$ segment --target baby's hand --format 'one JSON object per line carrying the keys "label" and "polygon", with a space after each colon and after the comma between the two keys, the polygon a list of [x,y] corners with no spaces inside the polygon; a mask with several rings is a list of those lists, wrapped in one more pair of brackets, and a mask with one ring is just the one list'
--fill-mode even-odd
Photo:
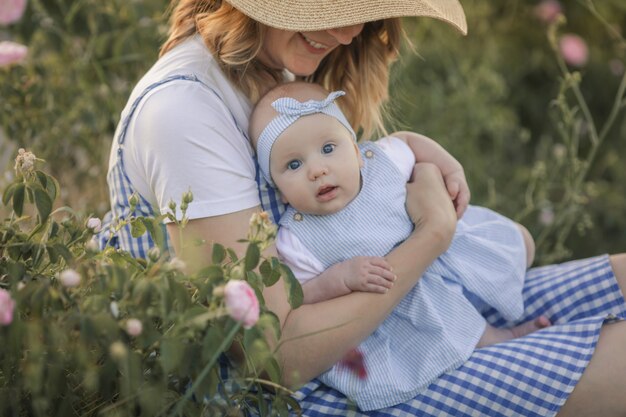
{"label": "baby's hand", "polygon": [[457,218],[460,219],[467,208],[470,200],[470,191],[463,171],[462,169],[451,172],[447,175],[444,175],[444,180],[448,193],[453,201],[457,215]]}
{"label": "baby's hand", "polygon": [[330,267],[336,270],[332,272],[343,280],[345,286],[352,291],[385,293],[392,287],[396,277],[387,261],[381,257],[363,257],[352,258],[334,265]]}

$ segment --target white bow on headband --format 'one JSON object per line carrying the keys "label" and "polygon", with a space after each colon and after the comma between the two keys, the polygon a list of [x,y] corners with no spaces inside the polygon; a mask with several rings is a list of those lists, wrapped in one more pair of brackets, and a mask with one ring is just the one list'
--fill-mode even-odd
{"label": "white bow on headband", "polygon": [[276,100],[272,103],[272,107],[279,113],[265,128],[260,135],[257,144],[257,155],[259,166],[264,177],[271,186],[274,186],[270,173],[270,155],[274,143],[284,130],[301,117],[318,113],[322,113],[335,118],[349,131],[356,142],[356,135],[344,115],[339,108],[334,102],[338,97],[345,95],[345,91],[333,91],[323,100],[309,100],[305,102],[301,102],[291,97],[283,97]]}

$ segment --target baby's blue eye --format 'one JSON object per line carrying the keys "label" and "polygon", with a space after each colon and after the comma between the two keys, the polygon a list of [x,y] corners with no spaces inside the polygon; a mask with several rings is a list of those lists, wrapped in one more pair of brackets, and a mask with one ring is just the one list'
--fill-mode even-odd
{"label": "baby's blue eye", "polygon": [[295,170],[299,168],[302,164],[303,163],[299,160],[293,160],[289,162],[288,161],[287,168],[291,170]]}
{"label": "baby's blue eye", "polygon": [[335,147],[335,145],[333,144],[325,144],[322,149],[322,153],[327,154],[328,154],[334,151]]}

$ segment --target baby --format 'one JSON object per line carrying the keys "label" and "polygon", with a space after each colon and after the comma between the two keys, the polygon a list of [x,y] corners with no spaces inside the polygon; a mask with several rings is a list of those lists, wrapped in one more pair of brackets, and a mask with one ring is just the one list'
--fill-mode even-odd
{"label": "baby", "polygon": [[468,206],[469,192],[461,165],[434,141],[415,133],[401,132],[375,142],[356,144],[356,134],[335,102],[344,92],[329,93],[316,84],[296,82],[278,86],[265,95],[257,104],[250,121],[250,135],[256,149],[261,172],[270,185],[275,186],[289,207],[282,217],[276,244],[279,255],[302,283],[306,303],[319,302],[354,291],[384,292],[393,285],[395,277],[384,256],[412,232],[413,224],[405,209],[406,186],[416,162],[431,162],[439,167],[460,219],[450,248],[427,269],[420,280],[375,332],[361,344],[368,370],[368,379],[361,380],[335,366],[320,377],[322,381],[352,398],[362,410],[379,409],[403,402],[415,396],[440,374],[463,363],[475,349],[522,336],[551,324],[545,316],[510,328],[495,328],[487,323],[480,312],[495,308],[509,323],[519,320],[523,312],[522,288],[525,272],[534,255],[534,242],[524,227],[488,209]]}

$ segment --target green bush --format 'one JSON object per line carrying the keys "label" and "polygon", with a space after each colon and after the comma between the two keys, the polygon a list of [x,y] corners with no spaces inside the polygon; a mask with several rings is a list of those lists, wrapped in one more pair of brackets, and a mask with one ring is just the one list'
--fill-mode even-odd
{"label": "green bush", "polygon": [[[51,210],[60,187],[55,179],[34,166],[35,156],[21,150],[18,158],[16,179],[3,192],[3,204],[13,209],[0,226],[0,291],[14,299],[15,307],[12,320],[0,315],[0,416],[188,416],[237,414],[249,408],[259,409],[262,415],[287,415],[287,405],[299,410],[288,390],[280,385],[281,371],[264,334],[274,334],[280,340],[280,327],[277,317],[263,307],[262,288],[275,284],[283,276],[292,307],[296,308],[302,301],[302,289],[289,270],[275,258],[263,259],[259,253],[275,235],[275,227],[260,215],[252,219],[245,258],[238,259],[234,252],[217,244],[213,246],[211,265],[193,274],[184,273],[180,260],[167,258],[164,251],[154,247],[146,260],[133,258],[126,252],[109,247],[100,252],[91,237],[101,224],[95,218],[85,219],[67,207]],[[262,314],[255,326],[245,329],[227,313],[223,294],[225,284],[236,279],[246,279],[261,302]],[[244,354],[244,361],[235,368],[235,376],[225,381],[220,377],[218,359],[235,344]],[[136,234],[161,230],[162,217],[121,219],[120,224],[130,221]],[[7,313],[7,299],[0,299],[0,312]],[[152,237],[163,244],[157,232]]]}
{"label": "green bush", "polygon": [[[395,126],[422,132],[436,139],[462,162],[472,190],[472,203],[493,208],[525,224],[537,240],[539,264],[608,252],[623,251],[626,246],[626,220],[622,214],[626,211],[626,173],[620,160],[626,155],[624,105],[626,43],[623,34],[626,21],[626,3],[619,0],[590,1],[586,0],[561,2],[566,21],[548,25],[537,18],[535,8],[542,2],[512,1],[498,3],[462,0],[468,18],[469,34],[465,39],[439,22],[409,19],[406,25],[417,54],[407,50],[395,68],[391,93]],[[566,33],[575,33],[584,38],[589,48],[589,61],[582,67],[565,66],[555,43]]]}

